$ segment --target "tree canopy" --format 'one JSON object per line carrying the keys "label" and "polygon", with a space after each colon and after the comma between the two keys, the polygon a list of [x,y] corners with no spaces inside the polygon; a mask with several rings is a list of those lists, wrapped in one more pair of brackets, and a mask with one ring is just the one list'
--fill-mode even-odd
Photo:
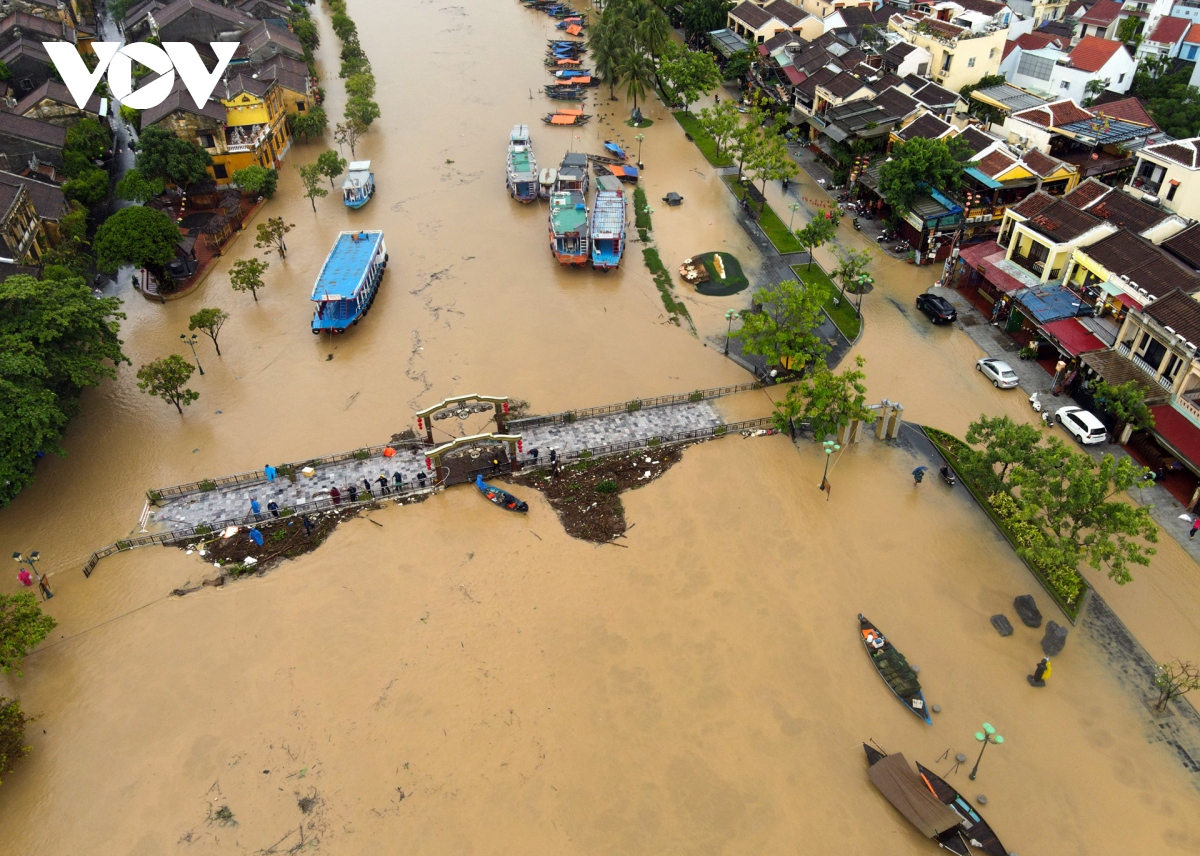
{"label": "tree canopy", "polygon": [[303,113],[289,113],[287,119],[293,135],[303,136],[306,142],[312,137],[318,137],[323,135],[328,126],[328,120],[326,112],[321,105],[312,105]]}
{"label": "tree canopy", "polygon": [[1136,431],[1154,427],[1155,422],[1154,414],[1145,402],[1145,394],[1135,380],[1118,385],[1111,385],[1101,379],[1095,386],[1094,397],[1098,406],[1121,422],[1131,425]]}
{"label": "tree canopy", "polygon": [[188,405],[199,398],[199,393],[185,386],[195,370],[192,364],[176,353],[165,357],[154,361],[139,368],[137,374],[139,389],[147,394],[161,399],[176,406],[179,414],[183,414],[182,407]]}
{"label": "tree canopy", "polygon": [[706,33],[726,27],[727,13],[737,5],[729,0],[689,0],[683,4],[681,11],[682,23],[685,35],[690,38],[702,33]]}
{"label": "tree canopy", "polygon": [[145,176],[141,171],[135,168],[130,168],[118,183],[116,189],[117,197],[141,204],[162,194],[165,188],[163,180],[157,177],[153,178]]}
{"label": "tree canopy", "polygon": [[273,168],[269,168],[258,165],[252,165],[236,171],[232,174],[232,181],[246,193],[263,197],[269,199],[275,195],[278,181],[278,171]]}
{"label": "tree canopy", "polygon": [[840,219],[840,210],[829,209],[814,216],[806,226],[794,232],[803,249],[807,251],[809,256],[808,265],[811,269],[813,250],[833,240],[836,235]]}
{"label": "tree canopy", "polygon": [[815,440],[820,441],[835,434],[855,420],[870,420],[873,414],[866,404],[865,374],[862,370],[865,365],[865,359],[859,355],[855,360],[855,365],[835,374],[822,362],[818,361],[814,366],[813,371],[800,381],[788,388],[788,398],[795,396],[800,402],[799,415],[802,420],[808,422]]}
{"label": "tree canopy", "polygon": [[967,103],[969,115],[983,119],[988,122],[1001,123],[1007,113],[998,108],[993,107],[971,97],[971,93],[979,89],[985,89],[1007,83],[1007,78],[1001,74],[991,74],[983,77],[977,82],[963,86],[959,93]]}
{"label": "tree canopy", "polygon": [[323,173],[319,162],[305,165],[297,165],[296,169],[300,176],[304,189],[304,196],[309,199],[315,214],[315,198],[328,196],[329,191],[320,186]]}
{"label": "tree canopy", "polygon": [[115,364],[128,361],[121,349],[118,321],[125,317],[116,298],[94,298],[86,280],[62,267],[48,266],[41,280],[20,273],[0,281],[0,412],[6,415],[0,422],[0,506],[6,505],[33,479],[35,462],[40,453],[65,454],[57,443],[65,424],[78,410],[78,395],[85,389],[99,385],[105,378],[116,378]]}
{"label": "tree canopy", "polygon": [[165,266],[175,255],[175,249],[181,237],[177,224],[160,211],[140,206],[131,206],[119,210],[102,223],[96,233],[94,245],[100,269],[111,274],[124,264],[147,268],[162,285],[170,281]]}
{"label": "tree canopy", "polygon": [[785,365],[797,371],[821,359],[829,351],[829,347],[816,333],[823,316],[821,307],[822,295],[815,289],[806,289],[795,280],[786,280],[779,283],[763,287],[754,296],[754,302],[761,310],[742,313],[742,327],[730,337],[739,340],[745,353],[763,356],[773,365]]}
{"label": "tree canopy", "polygon": [[219,308],[209,307],[202,309],[190,316],[188,330],[192,331],[199,330],[209,337],[214,345],[217,355],[221,355],[218,339],[220,331],[230,315]]}
{"label": "tree canopy", "polygon": [[[233,290],[241,292],[250,290],[256,303],[257,301],[257,291],[265,287],[262,275],[269,267],[269,263],[256,259],[239,259],[233,263],[230,274],[231,286]],[[262,227],[260,224],[260,236]],[[278,222],[282,224],[281,218]]]}
{"label": "tree canopy", "polygon": [[39,604],[31,592],[20,592],[12,595],[0,594],[0,673],[14,673],[21,676],[20,664],[29,651],[41,642],[57,624],[54,618],[43,613]]}
{"label": "tree canopy", "polygon": [[346,170],[348,163],[336,150],[329,149],[318,156],[315,163],[320,174],[328,178],[332,189],[336,186],[334,180]]}
{"label": "tree canopy", "polygon": [[716,88],[721,83],[722,75],[715,61],[709,53],[678,48],[672,41],[673,50],[669,50],[660,63],[660,75],[664,83],[683,104],[685,110],[702,95]]}
{"label": "tree canopy", "polygon": [[894,145],[889,159],[879,166],[879,191],[897,211],[907,211],[912,202],[932,189],[944,192],[958,187],[962,181],[963,169],[970,163],[970,151],[966,143],[957,137],[946,139],[916,138]]}
{"label": "tree canopy", "polygon": [[208,152],[194,143],[180,139],[169,131],[158,126],[151,126],[142,131],[137,144],[136,166],[141,173],[149,178],[159,178],[183,186],[196,182],[208,176],[208,168],[213,161]]}
{"label": "tree canopy", "polygon": [[[1178,138],[1186,138],[1200,135],[1200,90],[1190,85],[1190,69],[1171,73],[1172,61],[1168,58],[1146,58],[1139,64],[1129,94],[1142,100],[1151,116],[1164,132]],[[1130,18],[1126,21],[1136,21],[1140,19]],[[1095,109],[1103,110],[1103,105]]]}

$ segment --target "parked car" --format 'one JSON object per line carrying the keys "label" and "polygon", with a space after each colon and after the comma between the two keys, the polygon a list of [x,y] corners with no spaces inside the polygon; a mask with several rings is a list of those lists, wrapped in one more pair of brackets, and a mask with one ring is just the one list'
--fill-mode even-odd
{"label": "parked car", "polygon": [[1104,443],[1107,439],[1107,431],[1099,419],[1091,413],[1077,406],[1069,405],[1058,409],[1055,414],[1055,421],[1082,444],[1089,445]]}
{"label": "parked car", "polygon": [[934,324],[943,323],[953,323],[957,317],[956,309],[945,298],[931,293],[923,293],[916,298],[916,307],[927,315]]}
{"label": "parked car", "polygon": [[977,370],[993,381],[994,387],[1006,389],[1017,387],[1019,381],[1018,377],[1009,364],[1005,361],[993,358],[984,358],[977,361]]}

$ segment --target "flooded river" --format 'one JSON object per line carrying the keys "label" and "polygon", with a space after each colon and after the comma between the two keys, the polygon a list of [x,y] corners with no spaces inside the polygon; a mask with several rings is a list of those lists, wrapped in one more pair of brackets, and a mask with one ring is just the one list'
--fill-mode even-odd
{"label": "flooded river", "polygon": [[[160,306],[128,293],[123,336],[134,366],[178,349],[187,316],[203,305],[229,309],[219,360],[205,347],[199,400],[184,415],[137,392],[132,369],[87,397],[64,442],[70,456],[42,462],[37,483],[0,514],[6,548],[41,551],[58,595],[48,606],[60,628],[0,689],[43,717],[30,731],[34,751],[0,786],[0,854],[282,853],[301,843],[323,853],[731,853],[932,852],[868,783],[861,743],[868,738],[945,773],[985,719],[1007,738],[985,757],[976,783],[960,769],[948,778],[968,795],[987,794],[986,816],[1009,848],[1022,853],[1196,853],[1200,848],[1197,790],[1166,747],[1150,742],[1143,709],[1076,629],[1044,692],[1023,681],[1040,654],[1036,630],[1000,639],[986,621],[1036,584],[963,493],[930,481],[914,489],[909,452],[865,441],[835,461],[831,502],[818,489],[823,457],[782,437],[722,440],[693,447],[663,479],[624,497],[632,529],[618,547],[572,541],[537,494],[527,518],[499,514],[466,487],[342,526],[321,549],[261,577],[175,599],[166,592],[205,573],[196,557],[154,548],[107,558],[88,581],[77,570],[91,551],[132,531],[147,488],[375,443],[412,424],[411,410],[459,393],[510,394],[545,412],[746,380],[744,372],[720,356],[725,310],[749,299],[687,296],[699,335],[670,325],[635,244],[618,273],[562,270],[547,251],[544,207],[515,205],[503,190],[504,146],[513,123],[529,123],[540,163],[555,165],[568,147],[593,151],[614,134],[635,148],[632,129],[601,115],[582,129],[546,129],[541,54],[551,21],[510,1],[477,8],[428,2],[383,5],[350,0],[380,84],[382,116],[356,154],[372,160],[380,191],[364,210],[348,213],[337,197],[299,202],[293,164],[316,158],[320,145],[293,147],[277,198],[259,214],[295,222],[286,262],[273,257],[259,303],[229,290],[227,262],[256,253],[248,233],[194,295]],[[889,261],[879,264],[862,342],[872,395],[902,401],[909,418],[959,432],[982,412],[1029,415],[1023,396],[997,392],[971,369],[979,351],[959,329],[932,329],[910,306],[938,274]],[[697,251],[728,250],[756,268],[756,246],[736,222],[732,199],[662,106],[652,102],[642,155],[649,198],[679,191],[683,207],[654,206],[655,237],[669,268]],[[338,230],[384,228],[392,260],[372,314],[348,335],[331,340],[309,333],[311,283]],[[1171,542],[1128,588],[1104,594],[1157,658],[1200,653],[1195,565]],[[856,613],[875,620],[918,666],[930,701],[943,707],[932,728],[900,709],[858,649]],[[717,403],[730,419],[764,414],[771,405],[761,391]],[[337,40],[321,18],[324,68],[335,67]],[[325,74],[332,117],[345,99],[335,74]]]}

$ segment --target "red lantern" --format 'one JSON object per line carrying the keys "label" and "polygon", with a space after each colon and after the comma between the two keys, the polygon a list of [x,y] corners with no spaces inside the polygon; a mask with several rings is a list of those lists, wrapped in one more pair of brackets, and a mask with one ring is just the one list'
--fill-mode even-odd
{"label": "red lantern", "polygon": [[517,442],[517,448],[519,453],[523,451],[523,443],[520,439]]}
{"label": "red lantern", "polygon": [[506,416],[509,412],[509,406],[508,402],[504,402],[503,405],[503,412]]}
{"label": "red lantern", "polygon": [[418,427],[419,429],[423,429],[423,421],[421,417],[418,417]]}
{"label": "red lantern", "polygon": [[425,463],[427,470],[431,470],[432,466],[431,459],[428,457],[425,458]]}

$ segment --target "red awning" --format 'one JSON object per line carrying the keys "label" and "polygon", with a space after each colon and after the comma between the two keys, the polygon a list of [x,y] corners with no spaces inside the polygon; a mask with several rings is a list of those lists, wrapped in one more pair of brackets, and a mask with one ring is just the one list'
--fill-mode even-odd
{"label": "red awning", "polygon": [[799,71],[793,66],[783,66],[781,69],[791,85],[798,85],[802,83],[807,79],[807,75]]}
{"label": "red awning", "polygon": [[985,259],[981,265],[985,279],[1001,292],[1010,293],[1024,289],[1026,285],[1020,280],[1003,271],[997,266],[996,262],[1003,259]]}
{"label": "red awning", "polygon": [[1068,318],[1042,324],[1042,330],[1055,339],[1070,356],[1077,356],[1083,353],[1106,349],[1107,345],[1090,331],[1077,318]]}
{"label": "red awning", "polygon": [[1170,446],[1172,451],[1183,457],[1194,472],[1200,470],[1200,429],[1170,404],[1150,408],[1155,420],[1155,427],[1151,430]]}
{"label": "red awning", "polygon": [[1140,310],[1143,308],[1143,304],[1123,292],[1113,295],[1121,303],[1130,308]]}
{"label": "red awning", "polygon": [[959,255],[967,265],[973,268],[978,268],[988,257],[999,254],[1003,256],[1004,250],[994,241],[987,241],[969,245],[960,250]]}

